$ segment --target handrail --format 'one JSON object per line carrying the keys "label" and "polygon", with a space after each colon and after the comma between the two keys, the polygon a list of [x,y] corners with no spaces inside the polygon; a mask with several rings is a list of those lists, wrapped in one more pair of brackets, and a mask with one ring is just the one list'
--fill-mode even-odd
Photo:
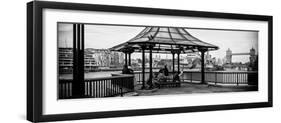
{"label": "handrail", "polygon": [[[258,71],[205,71],[205,73],[258,73]],[[201,71],[184,71],[184,73],[201,73]],[[136,71],[133,73],[141,73],[141,71]],[[147,71],[145,71],[145,73],[150,73]],[[152,72],[155,73],[159,71],[157,71]],[[170,72],[168,73],[172,73],[174,72]]]}
{"label": "handrail", "polygon": [[[208,71],[204,73],[205,75],[205,80],[207,83],[222,84],[234,84],[239,85],[244,84],[253,85],[257,85],[258,79],[258,72],[256,71]],[[200,77],[201,72],[199,71],[184,71],[182,76],[180,77],[183,83],[184,82],[189,82],[193,83],[195,82],[197,83],[201,81],[201,75]],[[142,83],[142,78],[139,77],[143,74],[142,73],[137,71],[138,72],[135,72],[135,80],[138,84]],[[149,74],[149,72],[145,72],[145,74]],[[152,73],[157,73],[156,71]],[[172,73],[174,72],[170,72],[168,73]],[[147,77],[144,79],[148,79]]]}
{"label": "handrail", "polygon": [[[124,74],[121,76],[114,76],[104,77],[90,78],[86,78],[83,80],[89,81],[104,80],[116,79],[121,78],[130,78],[135,76],[133,75],[128,74]],[[74,79],[61,79],[59,80],[67,81],[71,81]]]}
{"label": "handrail", "polygon": [[[122,97],[123,93],[130,92],[134,90],[134,75],[123,74],[119,76],[103,77],[87,79],[84,80],[84,95],[81,96],[81,98],[92,98],[107,97],[121,95]],[[72,94],[72,92],[73,80],[69,79],[60,79],[59,82],[59,99],[66,99],[71,98]]]}

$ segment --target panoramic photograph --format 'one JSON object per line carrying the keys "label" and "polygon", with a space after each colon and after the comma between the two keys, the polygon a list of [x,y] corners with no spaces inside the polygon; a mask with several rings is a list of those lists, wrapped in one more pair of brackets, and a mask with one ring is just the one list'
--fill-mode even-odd
{"label": "panoramic photograph", "polygon": [[191,94],[230,93],[252,91],[258,91],[258,56],[259,52],[258,45],[258,31],[254,30],[217,29],[207,28],[196,28],[196,24],[191,27],[177,27],[127,25],[103,24],[90,24],[57,22],[57,68],[58,78],[57,87],[58,93],[56,98],[61,99],[92,98],[100,98],[148,96]]}

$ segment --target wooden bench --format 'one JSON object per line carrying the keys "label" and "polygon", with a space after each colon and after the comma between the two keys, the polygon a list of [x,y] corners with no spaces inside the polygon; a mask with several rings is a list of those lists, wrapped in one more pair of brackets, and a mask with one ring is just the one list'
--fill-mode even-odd
{"label": "wooden bench", "polygon": [[172,75],[172,76],[168,76],[164,77],[167,78],[163,80],[159,80],[159,78],[154,78],[154,82],[155,86],[159,88],[160,89],[162,87],[181,87],[181,83],[178,77],[178,80],[174,80],[174,77],[176,76]]}
{"label": "wooden bench", "polygon": [[155,82],[156,87],[160,88],[158,89],[165,87],[169,87],[167,88],[172,87],[170,88],[175,87],[181,87],[181,82],[179,81],[173,82],[175,81],[169,80],[165,81],[167,82]]}

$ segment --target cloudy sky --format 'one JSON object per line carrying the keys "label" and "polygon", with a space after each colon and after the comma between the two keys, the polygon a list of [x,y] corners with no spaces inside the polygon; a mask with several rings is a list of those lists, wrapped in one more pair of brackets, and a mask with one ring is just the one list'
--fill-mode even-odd
{"label": "cloudy sky", "polygon": [[[242,31],[222,30],[190,29],[186,29],[190,34],[194,36],[203,41],[219,46],[220,49],[215,51],[209,51],[213,58],[214,57],[219,58],[223,58],[227,49],[230,48],[233,53],[248,53],[252,47],[258,51],[258,32],[252,31]],[[127,41],[135,36],[146,27],[121,26],[96,25],[85,25],[85,48],[107,49],[116,45]],[[72,47],[72,24],[66,24],[60,23],[58,26],[58,43],[59,47]],[[233,62],[249,62],[249,57],[247,56],[233,56]],[[135,56],[136,57],[140,56],[137,53]]]}

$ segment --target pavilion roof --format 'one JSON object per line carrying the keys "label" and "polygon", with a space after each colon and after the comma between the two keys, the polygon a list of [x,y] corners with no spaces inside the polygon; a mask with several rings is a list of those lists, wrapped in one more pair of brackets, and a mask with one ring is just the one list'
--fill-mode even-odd
{"label": "pavilion roof", "polygon": [[133,38],[128,41],[115,46],[111,48],[110,49],[110,50],[115,51],[122,51],[130,49],[135,51],[136,52],[142,51],[141,50],[141,46],[153,46],[153,52],[164,53],[171,51],[176,50],[183,52],[196,52],[200,50],[198,49],[213,50],[217,50],[219,47],[209,43],[201,41],[201,40],[193,36],[183,28],[169,27],[146,27],[146,28]]}

